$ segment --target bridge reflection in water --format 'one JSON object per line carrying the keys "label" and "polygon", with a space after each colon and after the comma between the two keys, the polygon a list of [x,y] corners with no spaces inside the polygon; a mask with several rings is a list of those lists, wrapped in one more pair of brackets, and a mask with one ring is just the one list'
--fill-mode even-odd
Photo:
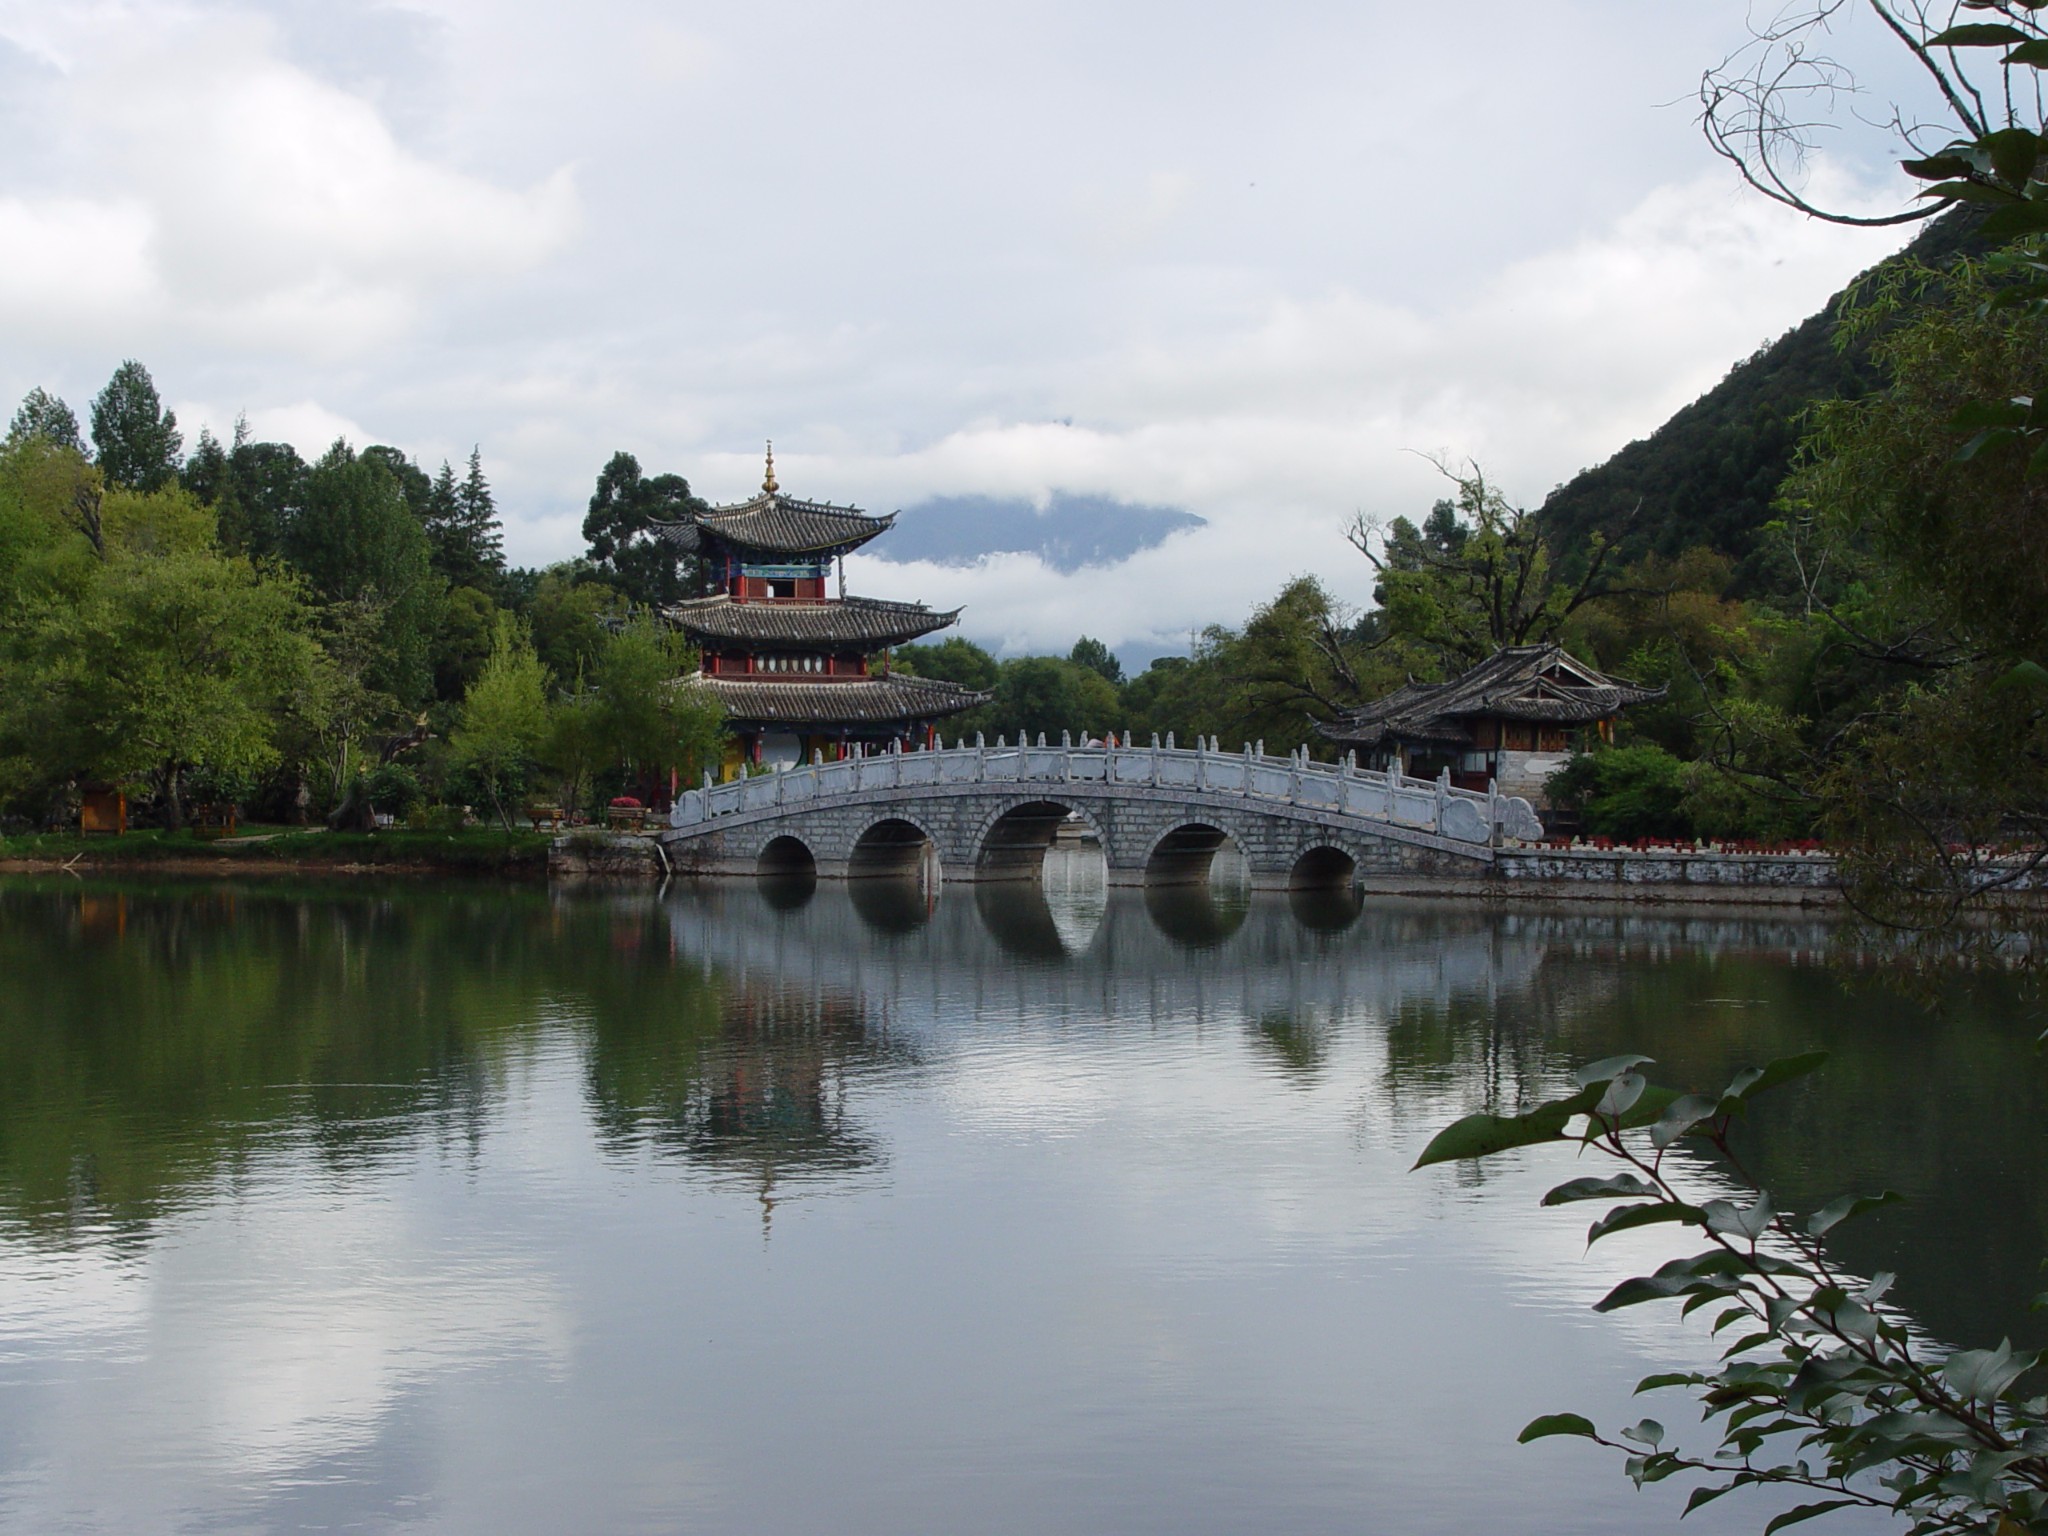
{"label": "bridge reflection in water", "polygon": [[1793,959],[1816,959],[1828,946],[1829,924],[1808,917],[1693,908],[1676,915],[1637,910],[1493,911],[1468,904],[1368,900],[1347,889],[1254,890],[1226,863],[1210,884],[1133,889],[1105,886],[1100,858],[1055,851],[1042,881],[943,887],[912,878],[838,883],[787,875],[750,882],[683,882],[646,901],[663,915],[674,952],[734,981],[771,978],[797,994],[855,996],[868,1017],[886,1016],[899,1028],[957,1020],[963,994],[979,1020],[1258,1019],[1304,1013],[1394,1017],[1420,1006],[1441,1009],[1530,989],[1549,960],[1621,953],[1730,952]]}

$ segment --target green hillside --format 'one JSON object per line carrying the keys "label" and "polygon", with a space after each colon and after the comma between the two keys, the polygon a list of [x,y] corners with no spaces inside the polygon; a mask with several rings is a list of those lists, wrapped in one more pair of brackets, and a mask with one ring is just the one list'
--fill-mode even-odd
{"label": "green hillside", "polygon": [[[1568,560],[1597,532],[1620,529],[1639,500],[1643,507],[1621,544],[1625,562],[1654,554],[1670,557],[1702,544],[1738,563],[1737,595],[1770,587],[1756,543],[1800,436],[1800,415],[1816,399],[1862,396],[1876,381],[1862,346],[1838,351],[1832,338],[1839,293],[1820,311],[1730,370],[1721,382],[1649,435],[1628,445],[1603,464],[1582,472],[1552,493],[1540,510],[1546,533]],[[1973,222],[1949,214],[1927,226],[1901,255],[1935,266],[1976,245]]]}

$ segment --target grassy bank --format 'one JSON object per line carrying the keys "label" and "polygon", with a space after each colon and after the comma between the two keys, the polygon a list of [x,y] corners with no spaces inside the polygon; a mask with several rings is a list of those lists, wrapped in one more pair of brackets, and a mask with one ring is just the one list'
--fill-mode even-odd
{"label": "grassy bank", "polygon": [[224,867],[254,871],[291,868],[425,872],[544,877],[549,836],[543,833],[477,828],[448,833],[392,829],[369,833],[341,833],[310,829],[253,827],[230,839],[201,837],[190,831],[136,830],[117,837],[54,833],[0,837],[0,866],[19,868],[121,868]]}

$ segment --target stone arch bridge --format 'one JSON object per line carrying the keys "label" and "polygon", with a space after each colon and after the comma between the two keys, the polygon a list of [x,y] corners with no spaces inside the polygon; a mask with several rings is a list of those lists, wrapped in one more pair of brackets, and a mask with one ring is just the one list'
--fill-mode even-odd
{"label": "stone arch bridge", "polygon": [[1241,851],[1255,888],[1347,884],[1362,874],[1482,873],[1502,838],[1540,837],[1541,826],[1527,800],[1384,772],[1312,763],[1305,753],[1275,759],[1252,747],[1227,755],[1208,742],[1195,748],[1046,745],[969,746],[822,762],[686,792],[678,798],[659,840],[667,866],[677,874],[730,875],[813,872],[824,879],[914,874],[934,857],[945,881],[1033,880],[1062,829],[1084,830],[1100,843],[1111,884],[1194,882],[1206,879],[1214,856],[1229,843]]}

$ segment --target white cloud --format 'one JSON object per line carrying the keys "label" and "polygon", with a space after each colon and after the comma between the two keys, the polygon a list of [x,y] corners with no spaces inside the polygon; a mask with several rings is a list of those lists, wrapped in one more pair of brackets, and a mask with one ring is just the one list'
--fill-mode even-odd
{"label": "white cloud", "polygon": [[[334,430],[402,445],[430,464],[481,445],[519,561],[572,556],[594,473],[620,447],[722,500],[752,491],[760,437],[776,437],[791,489],[888,510],[938,493],[1044,497],[1056,489],[1187,507],[1211,526],[1116,571],[1062,575],[1011,559],[970,572],[862,566],[862,582],[969,607],[972,632],[1018,645],[1066,647],[1079,628],[1119,643],[1174,644],[1199,622],[1237,619],[1297,570],[1323,571],[1353,600],[1370,585],[1337,533],[1350,514],[1422,510],[1441,487],[1412,449],[1474,456],[1525,502],[1645,432],[1887,249],[1890,237],[1805,223],[1741,191],[1707,160],[1675,99],[1740,24],[1692,12],[1648,32],[1615,0],[1536,21],[1504,3],[1455,51],[1411,8],[1312,3],[1245,24],[1150,4],[930,15],[894,5],[671,14],[628,0],[568,11],[523,0],[412,0],[405,46],[391,46],[387,7],[335,0],[311,33],[305,11],[263,0],[52,7],[0,0],[0,32],[38,62],[25,91],[41,129],[0,174],[0,312],[14,344],[0,386],[90,393],[119,356],[143,356],[167,393],[318,449]],[[1823,191],[1859,195],[1823,162]]]}
{"label": "white cloud", "polygon": [[131,352],[148,339],[197,338],[278,357],[356,356],[402,337],[430,295],[524,270],[561,248],[577,226],[577,198],[566,166],[517,191],[428,159],[402,145],[374,106],[279,57],[276,30],[257,16],[164,9],[83,7],[63,25],[31,38],[16,19],[8,34],[61,64],[42,87],[68,162],[83,188],[60,197],[23,193],[0,205],[0,290],[46,335],[100,335]]}

